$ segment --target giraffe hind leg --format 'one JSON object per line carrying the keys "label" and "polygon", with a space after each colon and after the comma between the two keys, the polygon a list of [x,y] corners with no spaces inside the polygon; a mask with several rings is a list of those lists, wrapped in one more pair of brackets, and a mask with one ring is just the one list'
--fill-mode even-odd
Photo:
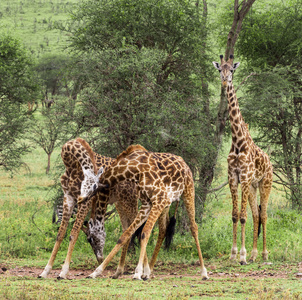
{"label": "giraffe hind leg", "polygon": [[191,184],[185,188],[185,190],[183,194],[183,198],[190,223],[190,227],[192,235],[195,241],[199,257],[201,272],[202,280],[205,280],[209,278],[207,274],[207,271],[204,265],[202,254],[199,242],[198,235],[198,227],[195,221],[195,196],[194,185],[192,181]]}
{"label": "giraffe hind leg", "polygon": [[268,252],[266,246],[266,231],[267,215],[267,211],[269,196],[271,191],[272,183],[272,174],[269,173],[266,177],[265,176],[259,184],[260,198],[261,211],[260,209],[260,216],[262,228],[263,236],[263,250],[262,254],[263,260],[267,260],[268,258]]}
{"label": "giraffe hind leg", "polygon": [[251,208],[253,220],[253,248],[251,254],[251,256],[249,260],[250,262],[254,262],[256,259],[258,254],[257,245],[258,236],[259,230],[259,220],[261,220],[259,216],[259,208],[257,202],[257,188],[252,185],[250,186],[249,199],[249,203]]}

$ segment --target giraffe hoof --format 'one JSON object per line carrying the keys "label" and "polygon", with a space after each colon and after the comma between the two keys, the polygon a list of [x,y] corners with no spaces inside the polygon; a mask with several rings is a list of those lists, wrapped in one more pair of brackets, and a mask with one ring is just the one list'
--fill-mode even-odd
{"label": "giraffe hoof", "polygon": [[246,265],[248,264],[244,261],[242,261],[241,260],[240,265]]}
{"label": "giraffe hoof", "polygon": [[57,279],[58,280],[62,280],[66,279],[66,278],[58,276]]}

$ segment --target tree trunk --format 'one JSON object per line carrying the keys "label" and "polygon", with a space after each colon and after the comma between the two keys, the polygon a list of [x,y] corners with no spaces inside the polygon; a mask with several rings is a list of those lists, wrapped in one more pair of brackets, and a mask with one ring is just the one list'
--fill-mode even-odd
{"label": "tree trunk", "polygon": [[50,168],[50,163],[51,153],[46,154],[48,155],[48,162],[46,170],[46,174],[49,174]]}
{"label": "tree trunk", "polygon": [[[242,27],[243,20],[246,15],[251,7],[255,0],[244,0],[240,5],[238,0],[234,0],[234,16],[232,25],[227,38],[227,42],[225,54],[225,59],[227,60],[229,56],[234,54],[235,45]],[[214,143],[217,149],[216,155],[216,159],[214,161],[213,170],[216,165],[220,148],[221,148],[223,133],[224,135],[224,131],[228,117],[228,110],[227,97],[225,91],[225,89],[221,87],[220,101],[217,115],[216,124],[216,130],[215,134]],[[239,9],[241,5],[241,9]]]}

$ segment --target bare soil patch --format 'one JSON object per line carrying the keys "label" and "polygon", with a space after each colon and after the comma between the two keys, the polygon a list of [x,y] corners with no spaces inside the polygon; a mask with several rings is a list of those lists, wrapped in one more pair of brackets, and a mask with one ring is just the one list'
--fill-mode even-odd
{"label": "bare soil patch", "polygon": [[[209,265],[207,266],[209,278],[251,278],[255,279],[268,277],[275,278],[282,278],[287,279],[295,277],[302,280],[302,263],[295,265],[283,265],[275,269],[267,268],[262,268],[259,270],[255,270],[244,272],[219,272],[215,271],[216,267]],[[198,266],[190,266],[183,264],[177,264],[163,265],[159,262],[155,269],[153,277],[158,278],[192,277],[193,278],[200,277],[200,275],[196,274],[198,270]],[[0,264],[0,277],[9,277],[13,276],[20,277],[30,277],[37,278],[42,273],[43,269],[41,268],[24,266],[24,267],[17,266],[11,267],[7,265]],[[93,269],[70,269],[68,275],[68,280],[85,278],[95,270]],[[129,267],[124,274],[119,278],[131,278],[134,273],[135,268]],[[111,277],[115,271],[115,267],[109,266],[101,277]],[[61,269],[53,269],[48,276],[50,278],[58,278]]]}

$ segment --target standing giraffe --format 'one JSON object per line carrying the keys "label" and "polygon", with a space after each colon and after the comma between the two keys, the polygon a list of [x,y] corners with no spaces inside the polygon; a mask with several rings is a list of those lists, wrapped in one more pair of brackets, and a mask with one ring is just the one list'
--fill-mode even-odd
{"label": "standing giraffe", "polygon": [[[237,99],[232,81],[233,72],[239,67],[239,62],[233,63],[234,55],[230,55],[229,61],[225,62],[221,54],[221,65],[217,62],[213,62],[214,66],[220,73],[222,84],[226,90],[228,102],[229,115],[232,134],[232,144],[230,152],[228,156],[228,178],[233,204],[232,218],[233,224],[233,244],[231,252],[231,260],[235,260],[237,255],[237,225],[239,218],[241,223],[241,240],[240,261],[241,265],[246,264],[245,233],[245,226],[247,218],[247,202],[249,202],[252,211],[254,228],[253,233],[253,248],[250,259],[251,262],[255,261],[258,253],[257,248],[257,241],[260,230],[260,223],[263,227],[263,249],[262,256],[264,260],[268,260],[268,252],[266,248],[266,235],[267,209],[269,197],[272,185],[273,175],[273,169],[268,155],[254,143],[248,130],[248,126],[244,121],[239,108],[239,104]],[[238,205],[238,184],[241,184],[242,197],[240,215]],[[259,188],[260,196],[260,205],[258,209],[256,189]]]}
{"label": "standing giraffe", "polygon": [[[119,250],[122,246],[126,244],[134,232],[145,222],[141,236],[141,250],[138,264],[133,279],[148,279],[150,275],[150,269],[146,263],[146,248],[149,237],[153,227],[158,218],[165,209],[170,206],[172,202],[177,201],[182,197],[189,217],[191,233],[195,240],[200,262],[202,279],[208,279],[207,272],[203,260],[198,238],[198,227],[195,221],[195,194],[194,183],[191,170],[181,157],[167,153],[159,153],[149,152],[143,147],[139,145],[132,145],[119,155],[115,161],[103,174],[99,180],[99,189],[108,190],[112,189],[118,184],[126,180],[134,181],[138,187],[139,197],[142,203],[141,207],[134,221],[121,236],[116,245],[104,261],[89,277],[94,278],[102,273],[108,264]],[[86,185],[88,189],[81,194],[78,201],[87,201],[87,195],[95,189],[91,186]]]}
{"label": "standing giraffe", "polygon": [[[74,246],[81,228],[85,232],[92,247],[99,263],[103,262],[103,251],[106,235],[104,225],[105,215],[108,203],[110,204],[114,203],[121,220],[123,231],[125,231],[136,217],[138,210],[138,195],[137,188],[134,182],[124,181],[119,184],[107,194],[100,191],[94,192],[88,200],[79,204],[76,221],[72,230],[70,243]],[[78,198],[81,194],[81,190],[85,189],[85,185],[89,184],[93,186],[95,184],[94,180],[98,181],[100,174],[96,174],[98,169],[108,168],[114,159],[94,153],[87,142],[80,138],[75,139],[77,140],[72,140],[63,145],[61,155],[63,161],[65,166],[65,172],[61,177],[61,184],[64,192],[63,213],[62,221],[59,229],[56,242],[52,253],[49,262],[40,276],[46,278],[52,268],[53,264],[61,243],[65,235],[68,223]],[[152,264],[150,264],[152,270],[162,243],[165,237],[166,229],[168,222],[168,210],[165,210],[161,216],[159,222],[159,231],[158,240],[152,258]],[[117,278],[123,273],[126,255],[129,242],[124,246],[117,270],[112,278]],[[83,222],[91,207],[93,202],[96,206],[91,215],[87,228],[83,226]],[[69,268],[69,261],[65,261],[62,271],[58,278],[66,278]]]}

